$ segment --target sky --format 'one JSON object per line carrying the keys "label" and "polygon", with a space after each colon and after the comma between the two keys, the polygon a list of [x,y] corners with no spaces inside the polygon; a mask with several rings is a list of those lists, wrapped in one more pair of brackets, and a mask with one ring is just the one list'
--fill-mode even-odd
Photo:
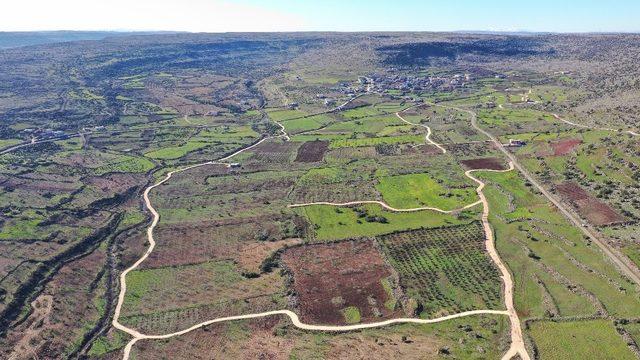
{"label": "sky", "polygon": [[0,13],[0,31],[71,30],[115,30],[217,32],[292,31],[525,31],[550,32],[640,32],[640,1],[636,0],[545,0],[527,1],[505,0],[275,0],[7,0]]}

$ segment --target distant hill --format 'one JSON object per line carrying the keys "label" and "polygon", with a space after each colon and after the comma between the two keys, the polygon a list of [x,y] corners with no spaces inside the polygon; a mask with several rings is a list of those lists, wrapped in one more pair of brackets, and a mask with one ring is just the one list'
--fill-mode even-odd
{"label": "distant hill", "polygon": [[27,46],[45,44],[85,40],[101,40],[108,37],[134,35],[157,34],[160,32],[126,32],[104,31],[39,31],[37,32],[0,32],[0,49],[4,49]]}

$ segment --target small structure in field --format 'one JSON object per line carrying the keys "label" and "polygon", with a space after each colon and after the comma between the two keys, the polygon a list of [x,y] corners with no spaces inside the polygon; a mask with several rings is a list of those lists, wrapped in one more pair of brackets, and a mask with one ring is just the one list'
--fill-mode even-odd
{"label": "small structure in field", "polygon": [[521,147],[526,145],[526,142],[523,140],[513,139],[509,139],[509,142],[507,146],[512,147]]}

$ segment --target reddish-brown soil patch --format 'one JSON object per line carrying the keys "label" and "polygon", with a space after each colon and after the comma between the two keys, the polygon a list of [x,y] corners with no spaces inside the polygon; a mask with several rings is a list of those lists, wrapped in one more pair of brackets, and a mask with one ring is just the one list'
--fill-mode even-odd
{"label": "reddish-brown soil patch", "polygon": [[297,156],[295,160],[297,162],[317,162],[322,160],[326,151],[328,150],[329,143],[326,141],[313,141],[309,142],[305,142],[298,150]]}
{"label": "reddish-brown soil patch", "polygon": [[594,225],[600,226],[623,222],[625,221],[625,218],[619,214],[607,204],[595,198],[577,184],[573,182],[566,182],[556,186],[557,191],[575,207],[577,208],[578,212]]}
{"label": "reddish-brown soil patch", "polygon": [[565,155],[573,151],[578,145],[583,142],[579,139],[566,139],[553,142],[550,144],[553,150],[553,156],[560,156]]}
{"label": "reddish-brown soil patch", "polygon": [[493,157],[486,158],[480,158],[464,160],[460,160],[462,164],[469,169],[482,169],[501,170],[505,170],[504,162],[500,159]]}
{"label": "reddish-brown soil patch", "polygon": [[285,251],[282,257],[283,262],[293,275],[293,286],[299,302],[299,311],[303,322],[318,324],[345,324],[345,319],[342,310],[353,305],[359,309],[362,322],[390,318],[397,314],[384,306],[390,297],[382,286],[381,280],[391,276],[391,271],[372,242],[368,241],[347,241],[338,243],[309,245],[291,248]]}

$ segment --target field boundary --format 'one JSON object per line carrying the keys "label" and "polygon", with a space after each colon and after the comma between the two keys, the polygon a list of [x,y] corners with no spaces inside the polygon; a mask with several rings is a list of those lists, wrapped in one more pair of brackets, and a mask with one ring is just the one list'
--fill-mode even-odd
{"label": "field boundary", "polygon": [[[141,263],[145,261],[154,250],[156,243],[153,236],[153,232],[160,219],[160,215],[152,205],[149,195],[152,190],[170,180],[174,174],[209,165],[217,165],[232,166],[227,161],[239,154],[255,147],[268,139],[281,138],[290,139],[284,127],[279,123],[281,135],[265,137],[253,144],[242,148],[228,156],[215,160],[189,166],[168,172],[164,178],[146,188],[143,194],[143,198],[146,206],[153,216],[153,220],[147,228],[147,238],[149,242],[149,246],[144,254],[133,264],[120,274],[120,289],[112,323],[115,328],[127,333],[133,337],[126,345],[123,351],[123,359],[128,360],[133,346],[137,341],[147,339],[166,339],[184,334],[214,323],[229,321],[250,319],[276,315],[288,315],[294,326],[304,330],[342,332],[387,326],[402,323],[430,324],[472,315],[485,314],[504,315],[509,316],[511,324],[511,344],[509,349],[502,359],[507,360],[518,355],[524,360],[531,360],[525,348],[518,316],[513,305],[513,284],[510,273],[501,260],[495,248],[493,232],[488,221],[489,205],[482,191],[486,184],[470,174],[477,171],[506,172],[514,169],[513,162],[509,163],[509,169],[503,170],[480,169],[468,170],[464,174],[478,184],[476,191],[480,198],[479,202],[468,205],[464,208],[483,203],[482,221],[486,237],[486,247],[491,257],[501,272],[504,285],[506,310],[474,310],[445,316],[433,319],[403,318],[397,318],[379,322],[340,326],[316,325],[302,323],[296,314],[289,310],[280,310],[212,319],[177,332],[160,335],[151,335],[145,334],[121,324],[119,320],[126,293],[126,275],[137,268]],[[429,132],[425,141],[430,141]]]}

